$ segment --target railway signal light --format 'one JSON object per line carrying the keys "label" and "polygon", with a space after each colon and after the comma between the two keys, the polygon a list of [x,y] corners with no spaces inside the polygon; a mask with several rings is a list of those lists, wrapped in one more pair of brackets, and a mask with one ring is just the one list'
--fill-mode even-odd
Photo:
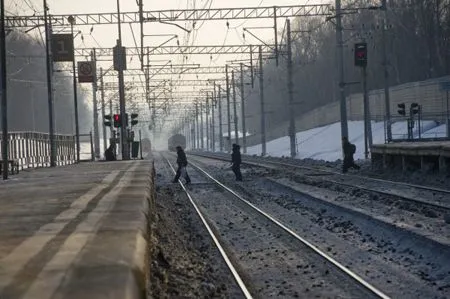
{"label": "railway signal light", "polygon": [[104,118],[105,118],[104,122],[105,126],[109,126],[109,128],[112,124],[111,122],[112,116],[110,115],[105,115]]}
{"label": "railway signal light", "polygon": [[362,67],[366,67],[367,65],[367,43],[356,43],[355,46],[354,51],[355,57],[355,66]]}
{"label": "railway signal light", "polygon": [[420,105],[417,103],[412,103],[410,107],[411,113],[411,115],[418,114],[420,109]]}
{"label": "railway signal light", "polygon": [[136,119],[138,116],[138,114],[136,113],[132,113],[131,116],[131,126],[134,126],[138,124],[138,120]]}
{"label": "railway signal light", "polygon": [[115,114],[113,115],[114,127],[118,128],[121,127],[121,115],[119,114]]}
{"label": "railway signal light", "polygon": [[399,109],[398,112],[401,115],[405,116],[406,114],[406,110],[405,110],[406,108],[405,103],[401,103],[397,105]]}

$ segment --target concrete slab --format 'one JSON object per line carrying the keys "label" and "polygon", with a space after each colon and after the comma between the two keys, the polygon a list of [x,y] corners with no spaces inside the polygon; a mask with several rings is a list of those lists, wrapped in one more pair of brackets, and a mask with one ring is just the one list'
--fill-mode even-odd
{"label": "concrete slab", "polygon": [[402,142],[386,144],[377,144],[373,145],[372,149],[372,153],[377,154],[403,155],[409,155],[420,156],[424,155],[433,156],[439,156],[441,153],[441,151],[446,151],[450,149],[450,141],[434,141],[432,142]]}
{"label": "concrete slab", "polygon": [[43,169],[23,172],[10,181],[0,183],[0,298],[140,298],[145,287],[147,218],[149,204],[153,198],[153,174],[151,161],[134,161],[132,162],[90,163],[50,169]]}

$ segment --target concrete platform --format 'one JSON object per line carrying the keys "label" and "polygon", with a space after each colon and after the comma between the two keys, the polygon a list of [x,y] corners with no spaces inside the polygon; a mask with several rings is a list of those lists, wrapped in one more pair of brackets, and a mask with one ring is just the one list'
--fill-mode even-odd
{"label": "concrete platform", "polygon": [[143,161],[87,163],[50,169],[43,169],[22,172],[8,181],[0,181],[0,299],[25,298],[144,298],[146,288],[148,219],[154,200],[154,173],[152,160]]}
{"label": "concrete platform", "polygon": [[430,169],[445,173],[448,173],[450,160],[450,141],[434,141],[430,142],[404,142],[385,144],[377,144],[372,146],[372,164],[375,166],[381,166],[384,168],[401,168],[405,171],[419,168],[426,171]]}

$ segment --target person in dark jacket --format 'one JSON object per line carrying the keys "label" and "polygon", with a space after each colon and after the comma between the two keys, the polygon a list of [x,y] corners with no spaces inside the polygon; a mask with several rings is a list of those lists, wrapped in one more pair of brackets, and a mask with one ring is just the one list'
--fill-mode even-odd
{"label": "person in dark jacket", "polygon": [[236,177],[236,181],[242,181],[242,175],[240,170],[241,158],[240,150],[240,146],[236,144],[233,144],[232,147],[232,157],[231,155],[232,161],[232,169]]}
{"label": "person in dark jacket", "polygon": [[105,160],[108,161],[116,161],[116,157],[114,151],[114,144],[111,144],[107,149],[104,154],[105,156]]}
{"label": "person in dark jacket", "polygon": [[360,165],[359,167],[354,161],[354,157],[353,156],[356,151],[356,145],[352,144],[349,142],[347,137],[343,137],[342,140],[343,145],[344,157],[342,172],[345,173],[347,172],[349,168],[360,169]]}
{"label": "person in dark jacket", "polygon": [[172,182],[174,183],[178,182],[179,179],[182,173],[184,177],[187,185],[188,184],[192,182],[191,181],[186,169],[187,164],[188,164],[186,155],[184,151],[181,146],[177,146],[176,148],[177,152],[177,160],[176,162],[178,166],[175,177]]}

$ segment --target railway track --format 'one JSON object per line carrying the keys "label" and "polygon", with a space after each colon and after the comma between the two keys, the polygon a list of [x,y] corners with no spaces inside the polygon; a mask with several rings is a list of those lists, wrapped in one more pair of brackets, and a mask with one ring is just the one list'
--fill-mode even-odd
{"label": "railway track", "polygon": [[[271,161],[263,161],[255,159],[252,157],[245,157],[243,164],[259,167],[268,168],[273,168],[268,165],[271,165],[278,169],[282,167],[285,169],[306,171],[305,176],[313,176],[325,182],[352,188],[356,188],[367,191],[389,196],[395,197],[404,201],[410,202],[442,211],[447,213],[450,212],[450,190],[432,187],[380,179],[359,176],[351,174],[344,174],[334,171],[318,168],[298,165],[290,163]],[[227,161],[230,159],[218,154],[210,155],[203,153],[189,153],[195,155],[202,157]]]}
{"label": "railway track", "polygon": [[[336,273],[343,277],[349,282],[354,285],[352,290],[363,290],[365,298],[389,298],[387,295],[341,264],[326,253],[298,234],[281,221],[267,212],[262,210],[252,203],[244,198],[237,192],[215,178],[205,170],[191,161],[190,164],[199,174],[207,178],[215,187],[225,191],[227,198],[237,201],[239,206],[248,213],[257,215],[259,216],[249,218],[253,219],[257,217],[263,219],[264,223],[263,227],[270,226],[283,233],[283,239],[289,239],[288,243],[293,242],[299,242],[300,246],[296,247],[291,254],[294,256],[301,254],[313,255],[316,261],[321,261],[314,264],[319,265],[325,264],[329,267],[333,268]],[[214,233],[215,229],[212,229],[204,213],[197,203],[196,199],[186,187],[180,181],[179,183],[188,197],[215,243],[240,287],[246,298],[252,298],[245,280],[241,277],[249,277],[249,273],[239,274],[238,269],[243,268],[239,265],[232,264],[233,259],[227,255],[227,251],[221,243],[220,238]],[[173,167],[166,158],[166,161],[174,171]],[[237,215],[239,213],[235,211],[231,214]],[[209,194],[210,198],[214,198],[213,194]],[[355,297],[361,297],[360,293]],[[327,279],[325,274],[323,280]]]}

